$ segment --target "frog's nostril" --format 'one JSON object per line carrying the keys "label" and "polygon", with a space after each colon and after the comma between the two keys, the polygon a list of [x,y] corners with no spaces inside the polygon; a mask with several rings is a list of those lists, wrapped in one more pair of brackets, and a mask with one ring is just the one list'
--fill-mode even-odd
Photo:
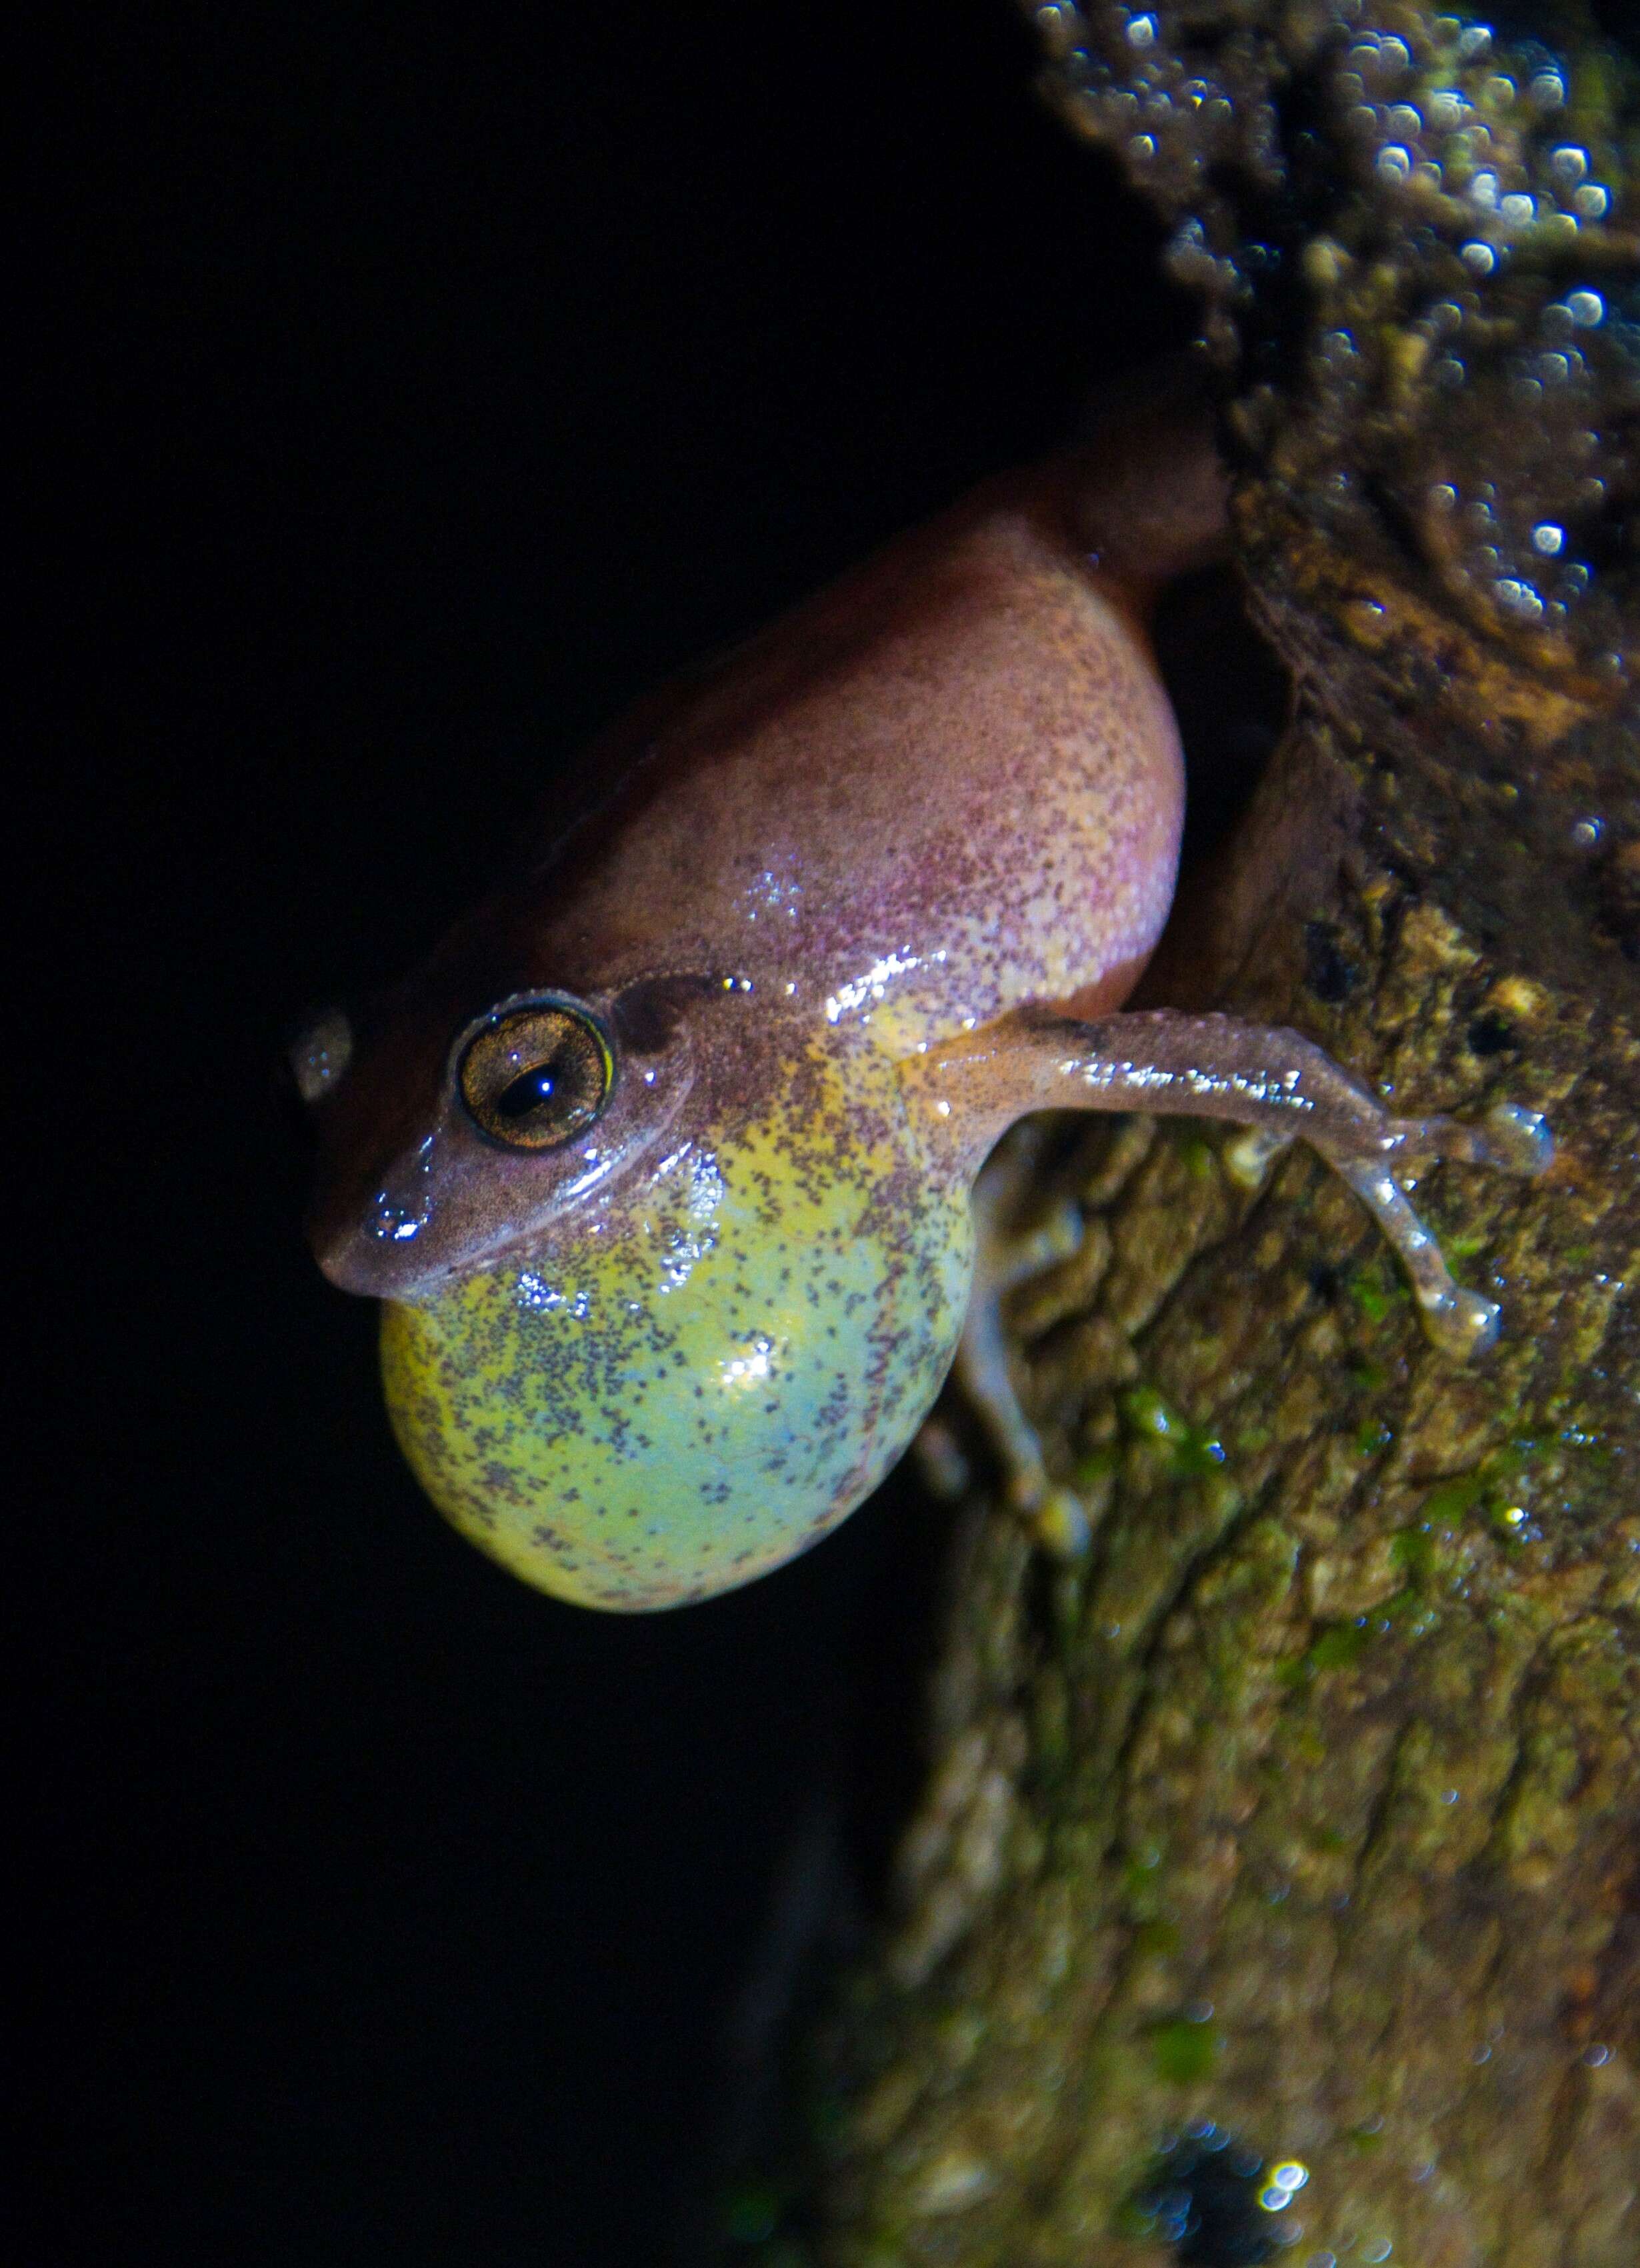
{"label": "frog's nostril", "polygon": [[301,1100],[312,1106],[336,1087],[348,1068],[353,1050],[352,1027],[346,1013],[335,1008],[314,1019],[298,1035],[288,1049],[288,1057]]}

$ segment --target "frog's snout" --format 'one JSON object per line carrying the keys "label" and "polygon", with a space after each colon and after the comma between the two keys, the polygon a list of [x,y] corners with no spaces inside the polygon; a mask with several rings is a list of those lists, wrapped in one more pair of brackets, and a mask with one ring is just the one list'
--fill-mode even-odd
{"label": "frog's snout", "polygon": [[312,1106],[332,1092],[346,1073],[354,1051],[352,1026],[344,1010],[331,1007],[314,1018],[287,1048],[287,1058],[302,1101]]}
{"label": "frog's snout", "polygon": [[386,1174],[379,1186],[364,1189],[346,1182],[321,1194],[309,1216],[308,1240],[322,1273],[340,1290],[371,1298],[404,1298],[442,1280],[447,1270],[447,1256],[429,1254],[437,1239],[429,1233],[438,1210],[432,1141],[428,1139],[406,1160]]}
{"label": "frog's snout", "polygon": [[395,1279],[401,1274],[414,1278],[422,1271],[401,1261],[402,1246],[395,1239],[413,1237],[424,1225],[403,1208],[392,1208],[385,1191],[371,1216],[362,1225],[331,1215],[321,1215],[309,1222],[309,1242],[322,1274],[339,1290],[359,1296],[379,1299],[401,1294],[406,1287]]}

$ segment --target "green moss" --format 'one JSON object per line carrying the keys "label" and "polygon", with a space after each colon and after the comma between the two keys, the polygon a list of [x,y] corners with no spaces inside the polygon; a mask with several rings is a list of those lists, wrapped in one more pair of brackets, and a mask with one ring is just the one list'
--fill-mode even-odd
{"label": "green moss", "polygon": [[1370,1641],[1370,1632],[1364,1620],[1330,1625],[1324,1629],[1303,1654],[1279,1663],[1275,1673],[1276,1683],[1290,1691],[1305,1691],[1318,1675],[1351,1666],[1357,1660]]}
{"label": "green moss", "polygon": [[1384,1631],[1393,1631],[1402,1639],[1417,1639],[1428,1635],[1438,1625],[1440,1616],[1420,1584],[1409,1584],[1383,1603],[1377,1612],[1378,1625]]}
{"label": "green moss", "polygon": [[1432,1528],[1461,1521],[1486,1492],[1490,1477],[1483,1468],[1473,1472],[1452,1478],[1438,1485],[1426,1496],[1422,1507],[1427,1525]]}
{"label": "green moss", "polygon": [[1225,1462],[1225,1452],[1218,1438],[1192,1425],[1172,1409],[1159,1394],[1150,1388],[1136,1388],[1118,1397],[1118,1412],[1131,1439],[1164,1442],[1171,1452],[1170,1469],[1180,1477],[1197,1477],[1211,1472]]}
{"label": "green moss", "polygon": [[1217,1159],[1214,1149],[1197,1133],[1192,1131],[1183,1134],[1178,1144],[1179,1156],[1187,1171],[1195,1179],[1208,1179],[1216,1176],[1217,1170]]}
{"label": "green moss", "polygon": [[1405,1306],[1410,1297],[1401,1281],[1377,1265],[1357,1271],[1345,1280],[1344,1290],[1364,1316],[1373,1325],[1387,1319],[1398,1305]]}
{"label": "green moss", "polygon": [[1135,1388],[1118,1396],[1118,1410],[1129,1433],[1136,1437],[1171,1440],[1188,1429],[1183,1422],[1170,1408],[1160,1394],[1151,1388]]}
{"label": "green moss", "polygon": [[[1152,1860],[1143,1858],[1129,1860],[1123,1869],[1122,1881],[1123,1900],[1131,1918],[1139,1925],[1142,1932],[1163,1927],[1158,1919],[1160,1902],[1158,1883],[1159,1856]],[[1165,1944],[1158,1940],[1146,1944],[1144,1949],[1156,1951],[1171,1950],[1171,1943]]]}
{"label": "green moss", "polygon": [[1291,1693],[1306,1692],[1318,1677],[1357,1666],[1376,1638],[1392,1635],[1400,1639],[1421,1638],[1438,1627],[1440,1618],[1423,1587],[1434,1561],[1432,1541],[1420,1528],[1402,1531],[1392,1543],[1392,1557],[1408,1572],[1409,1581],[1368,1615],[1322,1626],[1305,1653],[1278,1663],[1274,1674],[1276,1683]]}
{"label": "green moss", "polygon": [[1166,2084],[1182,2086],[1190,2085],[1210,2077],[1217,2066],[1224,2047],[1222,2035],[1209,2022],[1179,2018],[1164,2021],[1153,2027],[1151,2035],[1152,2058],[1157,2076]]}
{"label": "green moss", "polygon": [[1399,1530],[1391,1539],[1390,1553],[1393,1564],[1410,1580],[1425,1580],[1433,1568],[1435,1559],[1435,1543],[1428,1523]]}
{"label": "green moss", "polygon": [[1331,1626],[1320,1634],[1309,1649],[1306,1660],[1312,1670],[1316,1673],[1352,1666],[1360,1657],[1370,1641],[1370,1631],[1364,1622],[1352,1622]]}
{"label": "green moss", "polygon": [[[1482,1510],[1489,1530],[1509,1542],[1519,1541],[1526,1528],[1526,1509],[1519,1502],[1519,1481],[1539,1453],[1539,1443],[1529,1436],[1518,1436],[1472,1470],[1438,1484],[1423,1499],[1422,1529],[1430,1538],[1430,1552],[1425,1556],[1424,1572],[1433,1554],[1436,1541],[1444,1534],[1448,1537],[1478,1509]],[[1403,1557],[1397,1564],[1409,1566],[1411,1563]]]}

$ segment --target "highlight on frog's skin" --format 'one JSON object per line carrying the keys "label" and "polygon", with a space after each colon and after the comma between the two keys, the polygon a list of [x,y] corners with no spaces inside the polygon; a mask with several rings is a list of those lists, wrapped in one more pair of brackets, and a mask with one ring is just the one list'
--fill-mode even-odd
{"label": "highlight on frog's skin", "polygon": [[1210,555],[1223,535],[1223,481],[1202,429],[1165,409],[1088,449],[994,482],[612,731],[588,755],[589,773],[619,783],[601,810],[562,840],[547,820],[519,843],[506,881],[368,1019],[320,1018],[292,1057],[325,1152],[313,1236],[322,1266],[342,1285],[383,1300],[383,1373],[393,1429],[429,1496],[484,1550],[541,1589],[607,1609],[666,1608],[740,1585],[805,1550],[849,1513],[903,1452],[957,1360],[1007,1462],[1010,1500],[1047,1543],[1073,1550],[1085,1531],[1069,1491],[1054,1486],[1008,1377],[995,1305],[1011,1275],[985,1233],[975,1292],[974,1181],[1004,1130],[1027,1113],[1070,1108],[1210,1116],[1243,1128],[1230,1167],[1254,1179],[1282,1144],[1302,1138],[1348,1181],[1401,1259],[1431,1338],[1447,1357],[1475,1353],[1497,1329],[1493,1303],[1456,1283],[1407,1194],[1412,1175],[1442,1155],[1527,1174],[1548,1161],[1542,1121],[1505,1106],[1478,1123],[1389,1117],[1376,1097],[1300,1035],[1219,1017],[1121,1013],[1168,916],[1183,817],[1180,743],[1143,625],[1156,591]]}

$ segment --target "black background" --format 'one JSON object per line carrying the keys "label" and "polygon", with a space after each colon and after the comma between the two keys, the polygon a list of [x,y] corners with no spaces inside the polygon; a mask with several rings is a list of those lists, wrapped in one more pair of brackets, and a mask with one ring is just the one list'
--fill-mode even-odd
{"label": "black background", "polygon": [[57,673],[25,755],[62,802],[63,887],[33,954],[53,994],[41,1093],[74,1178],[61,1206],[33,1205],[61,1315],[46,1325],[48,1475],[37,1503],[55,1585],[25,1728],[53,1771],[26,1873],[46,1884],[41,2246],[16,2258],[617,2267],[668,2257],[679,2198],[714,2134],[727,2022],[767,1918],[775,1868],[829,1779],[879,1756],[878,1812],[892,1814],[916,1683],[933,1525],[902,1484],[807,1560],[737,1596],[667,1617],[597,1617],[527,1594],[445,1531],[397,1464],[373,1383],[373,1314],[323,1285],[299,1243],[304,1158],[271,1075],[283,1029],[315,1002],[394,976],[475,893],[512,819],[606,715],[688,656],[738,634],[974,478],[1055,440],[1093,383],[1187,335],[1188,313],[1155,285],[1150,225],[1033,101],[1031,40],[1004,0],[954,7],[298,8],[135,9],[69,41],[67,131],[40,161],[37,203],[61,232],[45,325],[56,352],[40,409],[65,442],[39,580],[69,594]]}

